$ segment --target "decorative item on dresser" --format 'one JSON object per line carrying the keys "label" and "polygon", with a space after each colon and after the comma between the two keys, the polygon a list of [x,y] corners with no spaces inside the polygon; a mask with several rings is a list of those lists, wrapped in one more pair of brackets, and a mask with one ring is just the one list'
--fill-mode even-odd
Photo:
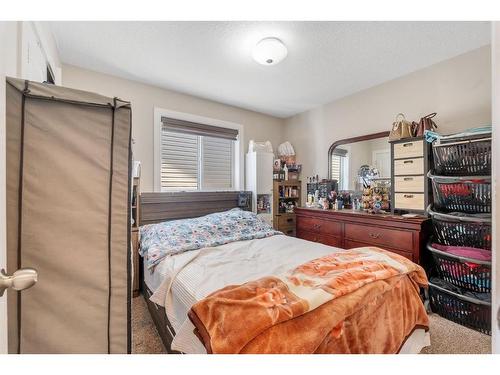
{"label": "decorative item on dresser", "polygon": [[132,286],[133,296],[136,297],[139,295],[140,289],[139,275],[141,271],[139,267],[139,256],[138,252],[139,248],[139,232],[140,220],[139,222],[140,214],[140,177],[134,177],[133,180],[132,190],[131,213],[132,222],[131,227],[131,236],[133,255],[133,277]]}
{"label": "decorative item on dresser", "polygon": [[294,209],[297,207],[301,206],[301,181],[297,180],[290,180],[286,181],[273,181],[273,211],[274,215],[273,222],[273,227],[287,235],[292,236],[296,236],[296,223]]}
{"label": "decorative item on dresser", "polygon": [[377,214],[370,214],[362,211],[346,210],[324,210],[312,208],[296,208],[297,237],[303,239],[328,245],[347,249],[366,246],[376,246],[400,254],[417,263],[421,262],[421,252],[424,248],[429,235],[429,220],[422,216],[407,218],[400,216]]}
{"label": "decorative item on dresser", "polygon": [[431,145],[424,141],[423,137],[415,137],[390,142],[391,144],[391,160],[392,164],[391,183],[392,189],[391,198],[392,206],[391,213],[396,213],[412,212],[424,214],[432,196],[432,190],[431,185],[426,176],[429,170],[432,169],[431,149]]}

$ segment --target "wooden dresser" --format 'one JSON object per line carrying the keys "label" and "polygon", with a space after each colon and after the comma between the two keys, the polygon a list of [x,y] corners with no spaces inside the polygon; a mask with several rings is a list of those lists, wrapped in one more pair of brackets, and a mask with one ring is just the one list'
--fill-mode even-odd
{"label": "wooden dresser", "polygon": [[296,208],[295,212],[296,216],[297,237],[303,239],[328,245],[347,249],[366,246],[376,246],[400,254],[417,263],[421,263],[421,252],[425,245],[430,232],[430,222],[426,217],[405,218],[401,216],[382,214],[371,214],[359,211],[347,210],[325,210],[310,208]]}

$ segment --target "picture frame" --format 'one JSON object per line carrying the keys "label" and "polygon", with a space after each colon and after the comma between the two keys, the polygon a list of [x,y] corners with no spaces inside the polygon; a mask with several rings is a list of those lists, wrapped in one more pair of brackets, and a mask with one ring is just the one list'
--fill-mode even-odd
{"label": "picture frame", "polygon": [[281,160],[279,159],[275,159],[273,163],[273,170],[276,171],[277,171],[281,170]]}

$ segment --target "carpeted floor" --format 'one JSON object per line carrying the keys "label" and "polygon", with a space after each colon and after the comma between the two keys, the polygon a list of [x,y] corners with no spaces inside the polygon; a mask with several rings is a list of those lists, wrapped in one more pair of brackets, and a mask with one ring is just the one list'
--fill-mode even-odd
{"label": "carpeted floor", "polygon": [[467,328],[443,318],[436,314],[430,314],[430,328],[431,346],[423,349],[422,354],[491,354],[491,337],[471,329]]}
{"label": "carpeted floor", "polygon": [[166,351],[152,319],[143,296],[141,295],[132,299],[132,354],[153,354],[166,353]]}
{"label": "carpeted floor", "polygon": [[[427,354],[484,354],[491,353],[491,349],[490,336],[488,336],[446,320],[435,314],[430,316],[431,346],[423,349],[422,353]],[[132,299],[132,353],[137,354],[151,354],[166,353],[165,349],[157,332],[142,295]]]}

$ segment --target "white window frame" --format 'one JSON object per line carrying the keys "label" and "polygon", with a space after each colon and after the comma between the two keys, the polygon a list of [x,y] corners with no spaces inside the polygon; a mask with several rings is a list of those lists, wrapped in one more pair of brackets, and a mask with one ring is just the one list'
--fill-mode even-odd
{"label": "white window frame", "polygon": [[[238,191],[243,189],[244,183],[244,133],[244,129],[243,125],[235,123],[192,114],[174,111],[156,107],[154,109],[154,192],[161,192],[161,133],[162,125],[161,118],[166,117],[209,125],[238,130],[238,138],[234,143],[234,165],[233,186],[232,190]],[[211,191],[210,190],[198,190],[196,191]]]}

